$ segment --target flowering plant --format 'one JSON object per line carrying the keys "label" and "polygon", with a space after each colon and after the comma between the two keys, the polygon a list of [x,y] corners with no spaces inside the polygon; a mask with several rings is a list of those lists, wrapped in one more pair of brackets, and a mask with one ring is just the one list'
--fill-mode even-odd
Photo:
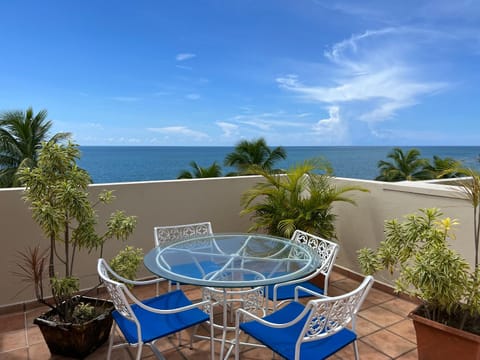
{"label": "flowering plant", "polygon": [[364,273],[371,274],[383,269],[387,269],[391,275],[397,275],[395,283],[396,291],[408,294],[421,300],[422,304],[418,310],[419,314],[429,319],[455,327],[480,334],[479,322],[480,314],[480,270],[478,266],[472,269],[467,261],[454,250],[450,248],[449,240],[456,239],[452,229],[457,225],[458,221],[448,218],[441,218],[442,214],[438,208],[420,209],[420,213],[407,215],[405,221],[401,222],[395,219],[386,221],[385,226],[385,239],[376,250],[366,248],[359,250],[359,262]]}

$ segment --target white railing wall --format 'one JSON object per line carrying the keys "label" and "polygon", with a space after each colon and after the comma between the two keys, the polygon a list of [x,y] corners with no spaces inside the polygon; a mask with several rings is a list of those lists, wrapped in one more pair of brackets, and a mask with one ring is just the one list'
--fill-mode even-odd
{"label": "white railing wall", "polygon": [[[231,177],[221,178],[91,185],[92,196],[104,189],[114,190],[117,198],[112,204],[99,210],[100,217],[104,218],[116,209],[125,210],[128,214],[138,216],[138,222],[136,230],[128,243],[147,251],[153,246],[153,226],[158,225],[169,225],[211,220],[214,232],[246,232],[250,225],[250,218],[238,216],[241,209],[240,200],[242,193],[261,179],[260,177]],[[467,202],[458,199],[459,195],[448,186],[442,185],[415,183],[387,183],[338,178],[334,180],[340,185],[358,185],[369,189],[370,193],[356,193],[352,196],[357,202],[357,206],[342,204],[336,206],[338,240],[341,245],[337,265],[359,272],[356,256],[357,249],[365,246],[374,247],[383,239],[383,223],[385,219],[402,216],[423,207],[441,207],[446,215],[459,219],[460,223],[457,233],[457,240],[452,245],[473,262],[472,215],[471,208]],[[18,252],[39,242],[46,248],[47,241],[31,218],[31,214],[22,198],[22,189],[0,189],[0,241],[1,245],[0,266],[0,309],[5,306],[29,301],[34,298],[32,287],[20,282],[13,272],[17,271]],[[76,262],[77,275],[81,278],[83,288],[90,286],[97,281],[95,267],[97,256],[81,253]],[[106,246],[104,257],[110,258],[125,245],[112,239]],[[140,275],[148,275],[147,271],[143,269]]]}

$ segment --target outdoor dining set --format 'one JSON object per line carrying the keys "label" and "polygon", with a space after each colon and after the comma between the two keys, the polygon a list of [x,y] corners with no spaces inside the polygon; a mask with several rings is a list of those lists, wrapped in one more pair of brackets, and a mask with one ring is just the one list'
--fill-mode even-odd
{"label": "outdoor dining set", "polygon": [[[132,346],[137,348],[136,359],[142,359],[142,345],[148,345],[159,360],[164,358],[154,343],[158,340],[192,327],[190,347],[196,337],[210,342],[210,355],[212,360],[216,356],[214,344],[220,343],[219,358],[223,359],[233,355],[240,360],[242,348],[251,346],[268,348],[285,359],[325,359],[348,345],[353,344],[355,356],[358,360],[355,326],[356,315],[373,283],[373,277],[367,276],[355,290],[336,296],[328,296],[329,277],[340,246],[336,243],[296,229],[291,239],[255,233],[233,234],[214,233],[210,222],[192,224],[154,227],[155,247],[144,256],[144,265],[154,275],[154,279],[134,281],[123,278],[114,272],[103,258],[98,260],[98,272],[115,306],[113,316],[115,320],[109,343],[108,360],[112,355],[112,349],[121,346]],[[132,286],[156,285],[156,296],[140,301],[131,290]],[[181,288],[186,284],[201,287],[202,301],[192,302]],[[168,292],[160,294],[158,283],[168,280]],[[117,327],[126,342],[119,344],[114,343]],[[210,334],[200,334],[197,327],[205,322]],[[319,286],[319,277],[323,285]]]}

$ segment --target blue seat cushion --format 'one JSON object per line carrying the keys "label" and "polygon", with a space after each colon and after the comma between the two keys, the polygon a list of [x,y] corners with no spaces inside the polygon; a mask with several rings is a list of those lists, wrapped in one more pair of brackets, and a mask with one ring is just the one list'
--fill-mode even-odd
{"label": "blue seat cushion", "polygon": [[[159,338],[164,337],[199,323],[209,320],[209,315],[197,308],[173,314],[156,314],[141,308],[137,304],[133,304],[131,307],[141,325],[142,341],[146,343]],[[156,309],[172,309],[193,304],[185,295],[182,290],[176,290],[141,302]],[[114,319],[121,330],[126,340],[132,344],[138,343],[137,327],[135,323],[122,316],[116,309],[112,314]]]}
{"label": "blue seat cushion", "polygon": [[[255,321],[246,322],[239,325],[242,330],[286,359],[294,359],[295,353],[295,346],[307,319],[308,313],[303,319],[290,327],[282,328],[272,328]],[[300,356],[301,360],[325,359],[349,344],[356,340],[356,334],[349,329],[344,328],[335,334],[325,338],[309,342],[306,342],[301,345]],[[292,302],[279,310],[263,318],[269,322],[278,323],[286,323],[297,317],[304,309],[304,305],[297,302]]]}
{"label": "blue seat cushion", "polygon": [[[324,290],[310,282],[306,281],[300,283],[283,286],[280,286],[277,290],[277,300],[293,299],[294,297],[295,286],[301,286],[321,294],[324,294]],[[273,300],[274,285],[268,285],[268,299]],[[300,298],[305,297],[309,297],[313,295],[303,291],[299,291],[298,295]]]}

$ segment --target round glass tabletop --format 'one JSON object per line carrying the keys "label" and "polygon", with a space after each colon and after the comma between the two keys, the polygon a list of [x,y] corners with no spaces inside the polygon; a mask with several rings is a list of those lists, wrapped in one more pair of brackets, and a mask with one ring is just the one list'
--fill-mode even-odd
{"label": "round glass tabletop", "polygon": [[172,281],[194,285],[218,287],[253,287],[279,283],[304,277],[316,269],[320,260],[316,254],[309,246],[286,239],[262,234],[251,234],[217,234],[195,237],[154,248],[144,258],[145,266],[154,274]]}

